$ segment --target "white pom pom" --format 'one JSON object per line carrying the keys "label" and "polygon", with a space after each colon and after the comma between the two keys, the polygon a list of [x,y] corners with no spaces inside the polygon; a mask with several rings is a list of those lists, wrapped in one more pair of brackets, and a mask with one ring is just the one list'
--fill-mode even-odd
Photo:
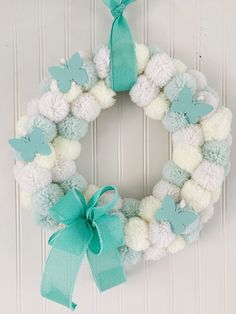
{"label": "white pom pom", "polygon": [[202,146],[204,142],[204,140],[202,130],[200,126],[196,124],[197,125],[191,125],[182,129],[178,130],[172,134],[172,139],[174,147],[175,146],[182,146],[186,145],[197,146]]}
{"label": "white pom pom", "polygon": [[126,245],[135,251],[140,251],[144,250],[148,248],[150,244],[148,238],[148,225],[145,221],[140,218],[136,217],[132,217],[134,218],[130,218],[128,222],[125,226],[125,239]]}
{"label": "white pom pom", "polygon": [[180,188],[179,187],[164,180],[161,180],[154,186],[152,195],[161,201],[163,200],[165,196],[169,195],[170,196],[177,202],[179,201],[180,192]]}
{"label": "white pom pom", "polygon": [[209,205],[207,208],[200,212],[200,221],[201,225],[202,223],[206,223],[213,217],[214,213],[214,207],[213,205]]}
{"label": "white pom pom", "polygon": [[53,167],[56,160],[56,156],[54,148],[50,143],[49,145],[51,150],[51,154],[49,155],[43,155],[37,154],[35,160],[34,158],[34,163],[38,166],[49,170]]}
{"label": "white pom pom", "polygon": [[18,137],[25,136],[27,133],[27,126],[28,116],[24,115],[19,118],[19,119],[16,123],[16,136]]}
{"label": "white pom pom", "polygon": [[72,105],[72,111],[75,117],[83,119],[89,122],[90,122],[96,119],[100,113],[101,112],[101,108],[96,100],[94,96],[93,96],[88,93],[83,93]]}
{"label": "white pom pom", "polygon": [[184,249],[186,245],[186,243],[184,239],[180,236],[177,236],[173,242],[169,245],[168,250],[171,253],[176,253]]}
{"label": "white pom pom", "polygon": [[39,112],[46,117],[51,120],[55,122],[59,122],[63,120],[69,113],[70,108],[68,103],[65,99],[63,94],[59,93],[48,92],[41,97],[39,103]]}
{"label": "white pom pom", "polygon": [[99,81],[90,91],[91,95],[93,95],[94,96],[101,107],[103,109],[109,108],[115,104],[115,100],[114,97],[116,94],[112,89],[108,88],[104,82],[105,81]]}
{"label": "white pom pom", "polygon": [[69,140],[65,138],[59,136],[57,137],[56,137],[53,143],[53,146],[55,150],[56,156],[58,159],[71,160],[75,160],[79,157],[81,150],[81,144],[77,141],[73,140]]}
{"label": "white pom pom", "polygon": [[158,53],[160,54],[155,54],[149,61],[146,68],[145,73],[149,80],[155,84],[156,86],[163,87],[167,84],[170,79],[175,75],[176,71],[175,66],[171,58],[165,53]]}
{"label": "white pom pom", "polygon": [[94,57],[94,61],[99,78],[104,79],[108,76],[109,72],[109,68],[110,58],[109,50],[107,46],[103,46],[97,51]]}
{"label": "white pom pom", "polygon": [[141,44],[136,44],[135,46],[137,62],[137,70],[139,75],[144,72],[144,71],[149,59],[149,50],[145,45]]}
{"label": "white pom pom", "polygon": [[142,75],[138,77],[137,81],[130,91],[130,96],[132,101],[139,106],[142,107],[146,106],[152,102],[155,98],[159,92],[159,88],[157,88],[149,81],[145,75]]}
{"label": "white pom pom", "polygon": [[28,102],[27,107],[27,115],[29,115],[30,116],[39,114],[39,99],[32,99],[32,100]]}
{"label": "white pom pom", "polygon": [[168,247],[171,242],[175,239],[175,234],[172,232],[170,224],[168,222],[164,222],[160,223],[154,220],[149,225],[149,238],[151,243],[154,244],[155,244],[160,247]]}
{"label": "white pom pom", "polygon": [[153,260],[158,260],[165,256],[166,256],[166,250],[165,248],[161,248],[156,245],[153,245],[148,248],[148,249],[144,251],[144,256],[143,254],[144,260],[151,260],[155,261]]}
{"label": "white pom pom", "polygon": [[217,108],[218,104],[218,98],[212,93],[208,91],[201,91],[197,93],[197,99],[202,102],[204,102],[212,106],[213,108],[213,110],[206,115],[204,115],[201,119],[201,121],[206,119],[213,115],[215,112]]}
{"label": "white pom pom", "polygon": [[76,172],[76,165],[74,161],[70,160],[57,160],[53,168],[52,169],[52,181],[58,183],[63,182],[63,181],[68,179],[73,176]]}
{"label": "white pom pom", "polygon": [[143,219],[149,222],[150,221],[152,220],[157,209],[160,207],[161,203],[159,200],[151,195],[149,196],[148,196],[143,199],[142,200],[140,204],[139,211],[139,216]]}
{"label": "white pom pom", "polygon": [[199,212],[206,208],[210,205],[211,201],[211,193],[202,188],[198,183],[192,180],[191,180],[186,181],[186,182],[181,190],[181,198],[182,198],[186,201],[187,205],[191,207],[198,212]]}
{"label": "white pom pom", "polygon": [[217,165],[206,160],[203,160],[195,170],[192,175],[193,180],[194,180],[205,189],[209,191],[213,191],[221,186],[222,183],[224,179],[224,167]]}
{"label": "white pom pom", "polygon": [[176,70],[176,74],[181,74],[187,71],[187,66],[181,61],[177,59],[173,59],[173,63],[175,67]]}
{"label": "white pom pom", "polygon": [[22,208],[30,210],[32,207],[32,193],[27,192],[23,190],[21,190],[20,193],[20,201]]}
{"label": "white pom pom", "polygon": [[197,90],[199,91],[205,89],[207,86],[207,81],[205,76],[200,72],[196,70],[189,70],[188,73],[192,75],[195,78],[197,86]]}
{"label": "white pom pom", "polygon": [[222,189],[220,188],[217,189],[211,192],[211,201],[213,204],[217,202],[220,198],[221,197]]}
{"label": "white pom pom", "polygon": [[150,104],[145,107],[144,106],[144,111],[147,116],[152,119],[157,120],[161,120],[165,113],[168,112],[169,108],[169,102],[165,95],[162,93],[160,93],[157,98],[154,99]]}
{"label": "white pom pom", "polygon": [[185,145],[187,146],[174,146],[173,153],[173,161],[181,168],[187,171],[187,172],[192,173],[193,171],[199,164],[202,160],[202,156],[201,151],[199,147],[191,146]]}
{"label": "white pom pom", "polygon": [[86,191],[84,192],[84,196],[87,202],[88,202],[93,195],[99,188],[98,186],[91,184],[89,186],[88,184]]}
{"label": "white pom pom", "polygon": [[71,87],[69,91],[69,92],[64,95],[65,100],[69,103],[71,103],[76,99],[82,94],[82,87],[74,82],[72,82]]}
{"label": "white pom pom", "polygon": [[232,114],[230,110],[227,108],[221,108],[216,111],[213,115],[206,119],[201,122],[203,133],[206,141],[215,140],[222,140],[226,139],[229,135],[231,131]]}

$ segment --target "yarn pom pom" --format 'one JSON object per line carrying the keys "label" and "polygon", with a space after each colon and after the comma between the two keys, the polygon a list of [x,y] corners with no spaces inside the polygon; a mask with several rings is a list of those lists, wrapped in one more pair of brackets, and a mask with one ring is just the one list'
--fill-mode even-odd
{"label": "yarn pom pom", "polygon": [[224,167],[229,163],[230,153],[231,149],[227,141],[225,140],[221,141],[210,141],[205,143],[202,148],[203,158],[211,162]]}
{"label": "yarn pom pom", "polygon": [[[66,93],[64,95],[64,99],[69,103],[71,103],[72,102],[82,94],[82,90],[81,86],[77,84],[74,82],[72,82],[71,85],[70,90]],[[60,93],[60,89],[58,87],[57,82],[56,80],[52,80],[50,87],[50,90],[55,93]]]}
{"label": "yarn pom pom", "polygon": [[136,265],[140,260],[141,262],[142,254],[143,253],[135,251],[125,245],[121,247],[120,246],[119,251],[123,260],[125,266],[129,266]]}
{"label": "yarn pom pom", "polygon": [[85,93],[79,97],[72,105],[72,112],[76,118],[77,117],[79,119],[83,119],[89,122],[90,122],[96,119],[100,113],[101,112],[101,108],[94,96],[93,96],[88,93]]}
{"label": "yarn pom pom", "polygon": [[49,214],[48,212],[44,211],[45,212],[37,211],[33,211],[32,214],[33,219],[34,223],[35,223],[42,229],[48,231],[52,231],[50,232],[56,231],[59,227],[59,223],[54,220]]}
{"label": "yarn pom pom", "polygon": [[129,218],[137,216],[139,214],[140,206],[140,201],[139,201],[135,199],[129,198],[125,198],[123,201],[121,212],[125,215],[125,217]]}
{"label": "yarn pom pom", "polygon": [[98,79],[95,66],[94,63],[87,59],[82,61],[84,62],[83,63],[82,68],[85,69],[86,73],[87,73],[88,79],[86,83],[82,85],[86,90],[88,90],[90,89],[97,83]]}
{"label": "yarn pom pom", "polygon": [[175,234],[172,232],[170,224],[168,222],[164,222],[160,223],[156,221],[152,221],[149,225],[149,237],[151,244],[156,244],[159,248],[168,247],[171,242],[175,239]]}
{"label": "yarn pom pom", "polygon": [[37,115],[39,114],[39,99],[35,98],[36,99],[33,99],[27,103],[27,114],[28,116]]}
{"label": "yarn pom pom", "polygon": [[84,196],[87,202],[88,202],[95,192],[99,189],[98,186],[91,184],[89,186],[88,184],[86,191],[84,192]]}
{"label": "yarn pom pom", "polygon": [[69,110],[70,110],[69,104],[65,99],[63,94],[59,93],[48,92],[41,97],[39,103],[39,113],[46,117],[50,120],[56,122],[56,123],[61,121],[69,114]]}
{"label": "yarn pom pom", "polygon": [[16,123],[16,136],[21,137],[21,136],[25,136],[27,133],[27,128],[28,116],[24,115],[23,117],[22,115]]}
{"label": "yarn pom pom", "polygon": [[37,154],[35,160],[34,158],[34,162],[37,166],[50,170],[54,165],[56,160],[56,156],[54,148],[51,144],[49,144],[51,152],[50,155],[43,155]]}
{"label": "yarn pom pom", "polygon": [[142,75],[138,77],[137,81],[130,91],[130,96],[132,101],[139,106],[142,107],[146,106],[152,102],[155,98],[159,92],[159,88],[155,87],[147,78],[145,75]]}
{"label": "yarn pom pom", "polygon": [[186,146],[180,146],[174,147],[173,152],[173,161],[181,168],[190,173],[192,173],[202,160],[202,156],[201,151],[199,147],[191,146]]}
{"label": "yarn pom pom", "polygon": [[76,118],[72,115],[68,115],[66,118],[57,124],[58,134],[61,136],[70,140],[79,140],[86,135],[86,134],[88,130],[88,122],[82,119],[78,119]]}
{"label": "yarn pom pom", "polygon": [[159,200],[151,195],[146,197],[141,201],[139,211],[139,215],[140,217],[148,222],[152,220],[157,209],[160,207],[161,203]]}
{"label": "yarn pom pom", "polygon": [[149,50],[145,45],[141,44],[136,44],[135,47],[136,52],[137,66],[138,75],[142,74],[144,71],[149,59]]}
{"label": "yarn pom pom", "polygon": [[76,165],[74,161],[72,160],[57,160],[55,163],[54,167],[52,169],[52,181],[58,183],[59,183],[70,178],[71,177],[76,173]]}
{"label": "yarn pom pom", "polygon": [[116,95],[114,91],[110,88],[108,88],[104,82],[105,81],[99,81],[90,91],[90,92],[96,99],[102,109],[105,109],[110,107],[114,105],[115,103],[115,101],[114,96]]}
{"label": "yarn pom pom", "polygon": [[94,62],[96,67],[97,73],[100,79],[104,79],[108,76],[109,72],[110,55],[109,50],[107,46],[103,46],[98,49],[97,50],[94,55]]}
{"label": "yarn pom pom", "polygon": [[214,109],[207,114],[202,117],[201,116],[201,120],[205,120],[207,118],[213,115],[217,108],[218,104],[218,99],[214,94],[209,92],[209,91],[204,90],[197,93],[197,99],[202,102],[204,102],[212,106],[213,108]]}
{"label": "yarn pom pom", "polygon": [[154,99],[148,106],[144,107],[144,111],[147,116],[152,119],[157,120],[161,120],[164,115],[168,112],[169,108],[169,102],[163,93],[160,93],[157,98]]}
{"label": "yarn pom pom", "polygon": [[131,217],[125,227],[125,241],[127,246],[135,251],[140,251],[144,250],[148,248],[150,244],[148,238],[148,225],[145,221],[140,218],[136,217]]}
{"label": "yarn pom pom", "polygon": [[87,188],[87,182],[83,176],[78,173],[76,173],[76,174],[67,179],[60,183],[60,185],[64,192],[66,193],[70,190],[72,189],[76,189],[83,193]]}
{"label": "yarn pom pom", "polygon": [[176,71],[174,64],[171,58],[165,53],[158,53],[160,54],[153,55],[151,59],[149,61],[146,68],[145,73],[148,79],[154,84],[159,87],[164,87],[173,76],[175,75]]}
{"label": "yarn pom pom", "polygon": [[200,212],[200,223],[202,224],[206,223],[213,217],[214,213],[214,207],[211,203],[207,208]]}
{"label": "yarn pom pom", "polygon": [[176,70],[176,74],[181,74],[187,71],[187,66],[181,61],[177,59],[173,59],[173,62]]}
{"label": "yarn pom pom", "polygon": [[30,133],[36,128],[40,128],[42,131],[44,135],[44,138],[46,142],[51,142],[56,137],[57,133],[57,131],[56,124],[44,117],[40,115],[36,115],[30,117],[27,123],[27,129],[28,133]]}
{"label": "yarn pom pom", "polygon": [[164,197],[168,195],[170,196],[177,202],[179,201],[180,189],[179,187],[164,180],[161,180],[154,186],[152,195],[161,201],[163,201]]}
{"label": "yarn pom pom", "polygon": [[166,256],[166,250],[165,248],[161,248],[157,245],[153,245],[151,246],[145,250],[143,256],[144,256],[144,260],[151,261],[155,261],[160,259],[165,256]]}
{"label": "yarn pom pom", "polygon": [[182,236],[176,236],[175,240],[169,245],[168,250],[169,252],[173,254],[178,252],[184,249],[186,245],[186,243]]}
{"label": "yarn pom pom", "polygon": [[197,241],[199,239],[200,233],[202,229],[202,224],[199,224],[196,228],[189,233],[184,235],[183,236],[184,240],[188,243],[190,244]]}
{"label": "yarn pom pom", "polygon": [[196,86],[198,91],[200,91],[206,88],[207,86],[207,81],[205,76],[200,71],[194,70],[189,70],[188,73],[194,77],[196,81]]}
{"label": "yarn pom pom", "polygon": [[53,143],[54,148],[56,153],[56,157],[59,159],[68,160],[75,160],[79,157],[81,150],[81,145],[78,141],[74,141],[66,139],[62,137],[58,136],[59,137],[56,137]]}
{"label": "yarn pom pom", "polygon": [[20,193],[20,203],[23,209],[24,208],[30,210],[32,207],[32,193],[27,192],[23,190],[21,190]]}
{"label": "yarn pom pom", "polygon": [[188,122],[185,115],[183,113],[179,113],[171,111],[170,111],[163,117],[162,122],[163,124],[166,129],[171,132],[176,132],[177,130],[187,126],[188,124]]}
{"label": "yarn pom pom", "polygon": [[172,161],[168,161],[165,165],[162,172],[163,178],[165,180],[179,187],[182,187],[183,185],[188,179],[190,175],[188,172],[178,166]]}
{"label": "yarn pom pom", "polygon": [[198,125],[191,125],[176,131],[176,132],[173,133],[172,137],[173,145],[176,146],[186,145],[197,146],[202,146],[202,145],[204,142],[204,140],[201,127]]}

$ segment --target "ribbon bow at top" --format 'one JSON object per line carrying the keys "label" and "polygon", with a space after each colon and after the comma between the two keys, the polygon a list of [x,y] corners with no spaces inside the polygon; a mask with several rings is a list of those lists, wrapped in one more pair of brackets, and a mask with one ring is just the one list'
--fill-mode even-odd
{"label": "ribbon bow at top", "polygon": [[[117,189],[112,186],[105,186],[96,192],[87,203],[82,193],[75,189],[71,190],[63,197],[50,209],[50,213],[53,218],[66,226],[65,228],[55,233],[50,238],[48,243],[52,245],[52,249],[46,263],[41,288],[41,294],[45,297],[75,310],[76,304],[72,302],[72,295],[77,275],[86,252],[93,275],[94,279],[100,291],[104,291],[125,281],[125,274],[121,258],[117,248],[123,244],[123,232],[119,218],[114,215],[109,215],[109,212],[113,207],[118,197]],[[108,191],[114,191],[113,199],[109,203],[99,206],[98,202],[101,196]]]}
{"label": "ribbon bow at top", "polygon": [[127,22],[123,15],[123,11],[125,10],[126,6],[135,1],[136,0],[103,0],[105,4],[109,7],[114,18],[111,31],[109,43],[110,55],[110,77],[112,89],[115,91],[125,91],[130,90],[135,83],[137,79],[137,65],[135,49],[135,45],[131,31]]}

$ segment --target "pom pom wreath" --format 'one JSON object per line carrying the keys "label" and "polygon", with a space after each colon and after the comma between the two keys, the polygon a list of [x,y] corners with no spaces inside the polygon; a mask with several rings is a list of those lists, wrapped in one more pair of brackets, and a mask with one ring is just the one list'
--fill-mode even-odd
{"label": "pom pom wreath", "polygon": [[173,160],[175,164],[189,173],[192,173],[202,160],[202,156],[201,151],[199,147],[191,146],[186,146],[180,146],[174,147],[173,152]]}
{"label": "pom pom wreath", "polygon": [[36,115],[30,117],[27,123],[27,127],[28,133],[30,133],[36,128],[40,128],[42,131],[44,135],[44,138],[46,142],[51,142],[55,138],[57,134],[57,130],[56,125],[55,123],[40,115]]}
{"label": "pom pom wreath", "polygon": [[178,130],[172,134],[172,141],[174,146],[181,146],[185,145],[198,146],[203,146],[201,145],[205,142],[204,141],[202,130],[200,126],[198,125],[190,125],[186,127],[179,130]]}
{"label": "pom pom wreath", "polygon": [[206,119],[201,122],[203,132],[205,140],[207,141],[214,140],[222,140],[226,139],[229,135],[231,130],[232,115],[231,111],[227,108],[221,108],[216,111],[213,115]]}
{"label": "pom pom wreath", "polygon": [[181,61],[177,59],[173,59],[173,62],[176,70],[176,74],[181,74],[187,71],[187,66]]}
{"label": "pom pom wreath", "polygon": [[90,122],[96,119],[100,113],[101,112],[101,108],[97,101],[96,101],[95,97],[88,93],[85,93],[79,97],[72,105],[72,112],[76,118],[83,119],[89,122]]}
{"label": "pom pom wreath", "polygon": [[145,75],[142,75],[138,77],[137,81],[130,91],[130,96],[132,101],[139,106],[142,107],[146,106],[152,102],[156,97],[159,92],[159,88],[154,86],[148,79]]}
{"label": "pom pom wreath", "polygon": [[213,115],[217,108],[218,104],[218,100],[215,95],[207,91],[201,91],[197,93],[197,99],[202,102],[204,102],[212,106],[213,108],[213,110],[206,115],[205,114],[202,118],[201,116],[201,120],[204,120],[209,117]]}
{"label": "pom pom wreath", "polygon": [[35,98],[36,99],[33,99],[27,103],[27,114],[28,116],[37,115],[39,114],[39,99]]}
{"label": "pom pom wreath", "polygon": [[186,243],[182,236],[176,236],[175,240],[169,245],[168,250],[169,252],[173,254],[178,252],[184,249],[186,245]]}
{"label": "pom pom wreath", "polygon": [[89,186],[88,184],[86,191],[84,192],[84,196],[87,202],[89,201],[89,200],[95,192],[99,189],[98,186],[91,184]]}
{"label": "pom pom wreath", "polygon": [[109,71],[110,55],[109,50],[107,46],[103,46],[97,50],[94,56],[94,61],[97,73],[100,79],[104,79],[109,75]]}
{"label": "pom pom wreath", "polygon": [[142,74],[144,71],[149,59],[149,50],[145,45],[141,44],[136,44],[135,47],[136,52],[137,66],[138,75]]}
{"label": "pom pom wreath", "polygon": [[221,141],[210,141],[205,143],[202,148],[203,158],[211,162],[224,167],[229,163],[229,161],[231,149],[227,141],[225,140]]}
{"label": "pom pom wreath", "polygon": [[184,199],[188,206],[192,207],[192,208],[198,212],[199,212],[206,208],[210,205],[211,201],[211,193],[202,188],[198,183],[192,180],[188,180],[184,185],[182,189],[181,190],[181,198]]}
{"label": "pom pom wreath", "polygon": [[24,115],[23,117],[22,115],[16,123],[16,136],[18,137],[25,136],[27,133],[27,126],[28,116]]}
{"label": "pom pom wreath", "polygon": [[[82,90],[81,86],[77,84],[74,81],[73,83],[72,81],[70,90],[66,93],[64,95],[64,99],[69,103],[73,102],[76,99],[81,95],[83,91]],[[55,93],[60,93],[60,89],[58,87],[57,82],[56,80],[52,80],[50,88],[51,91]]]}
{"label": "pom pom wreath", "polygon": [[150,261],[149,260],[153,261],[158,260],[165,256],[166,256],[166,250],[165,248],[161,248],[157,245],[153,245],[146,249],[143,254],[144,260]]}
{"label": "pom pom wreath", "polygon": [[32,207],[32,193],[27,192],[23,190],[21,190],[20,193],[20,203],[23,209],[24,208],[30,210]]}
{"label": "pom pom wreath", "polygon": [[176,132],[177,130],[182,128],[188,125],[188,122],[185,115],[183,113],[179,113],[171,111],[170,111],[163,117],[162,122],[163,124],[166,129],[171,132]]}
{"label": "pom pom wreath", "polygon": [[192,175],[193,180],[194,180],[205,189],[209,191],[212,191],[220,187],[224,179],[224,172],[225,172],[223,167],[210,162],[206,160],[203,160],[195,170]]}
{"label": "pom pom wreath", "polygon": [[42,168],[48,169],[48,170],[52,169],[54,165],[56,160],[56,156],[54,148],[51,144],[49,144],[51,151],[50,155],[43,155],[37,154],[35,160],[34,158],[34,163],[38,166]]}
{"label": "pom pom wreath", "polygon": [[144,111],[147,116],[152,119],[157,120],[161,120],[164,115],[168,112],[169,108],[169,102],[163,93],[160,93],[157,98],[154,99],[150,104],[145,107],[144,106]]}
{"label": "pom pom wreath", "polygon": [[207,81],[205,76],[200,72],[196,70],[189,70],[188,73],[193,76],[196,81],[196,86],[198,91],[200,91],[206,88],[207,86]]}
{"label": "pom pom wreath", "polygon": [[148,196],[143,199],[142,200],[140,204],[139,211],[139,215],[140,217],[148,222],[149,222],[152,220],[157,209],[160,207],[161,203],[159,200],[151,195],[149,196]]}
{"label": "pom pom wreath", "polygon": [[150,81],[154,84],[159,87],[164,87],[173,76],[175,75],[176,71],[174,64],[171,58],[165,53],[158,53],[160,54],[153,55],[151,59],[149,61],[145,70],[145,74]]}
{"label": "pom pom wreath", "polygon": [[37,211],[33,211],[33,221],[42,229],[48,231],[52,231],[50,232],[56,231],[59,227],[59,223],[54,220],[49,214],[50,213],[43,211],[45,212]]}
{"label": "pom pom wreath", "polygon": [[17,178],[16,176],[16,180],[20,180],[18,182],[22,188],[24,190],[28,192],[35,192],[41,189],[52,182],[52,177],[50,171],[46,169],[37,166],[32,163],[30,163],[23,166],[19,173],[19,177]]}
{"label": "pom pom wreath", "polygon": [[179,187],[168,182],[164,180],[161,180],[154,186],[152,195],[161,201],[163,201],[164,197],[168,195],[171,196],[177,203],[179,200],[180,193],[180,189]]}
{"label": "pom pom wreath", "polygon": [[152,221],[149,225],[149,239],[151,244],[156,244],[159,248],[168,247],[171,242],[175,239],[175,234],[172,232],[170,224],[168,222],[164,222],[160,223],[156,221]]}
{"label": "pom pom wreath", "polygon": [[75,160],[79,157],[81,150],[81,145],[78,141],[74,141],[66,139],[62,137],[58,136],[59,137],[56,137],[53,143],[53,146],[55,150],[56,156],[58,159],[69,160]]}
{"label": "pom pom wreath", "polygon": [[82,119],[78,119],[73,116],[74,115],[68,115],[65,119],[58,123],[57,126],[58,134],[61,136],[70,140],[79,140],[85,136],[88,130],[88,122]]}
{"label": "pom pom wreath", "polygon": [[125,198],[123,201],[121,212],[128,218],[138,216],[140,208],[140,201],[139,201],[135,199],[129,198]]}
{"label": "pom pom wreath", "polygon": [[83,193],[87,188],[87,182],[85,178],[81,175],[78,173],[75,174],[69,178],[60,183],[60,185],[64,192],[66,193],[70,190],[72,189],[76,189]]}
{"label": "pom pom wreath", "polygon": [[131,217],[125,227],[125,241],[127,246],[135,251],[142,251],[148,248],[150,244],[148,238],[148,225],[145,221],[140,218],[136,217]]}
{"label": "pom pom wreath", "polygon": [[168,99],[172,102],[176,99],[179,94],[184,87],[187,87],[191,89],[193,94],[197,93],[196,92],[196,82],[192,76],[190,74],[186,73],[181,73],[183,74],[177,74],[164,88],[164,92]]}
{"label": "pom pom wreath", "polygon": [[135,265],[140,261],[141,261],[142,256],[142,252],[138,252],[133,250],[125,245],[119,248],[119,252],[123,260],[125,266],[130,266]]}
{"label": "pom pom wreath", "polygon": [[46,117],[50,120],[56,122],[56,123],[61,121],[69,114],[69,110],[70,110],[69,104],[65,99],[63,94],[59,93],[48,92],[41,97],[39,103],[39,113]]}
{"label": "pom pom wreath", "polygon": [[91,89],[96,83],[97,83],[98,79],[95,66],[90,60],[86,59],[87,60],[83,60],[83,63],[82,68],[85,69],[86,73],[87,73],[88,79],[85,84],[81,85],[87,90]]}
{"label": "pom pom wreath", "polygon": [[59,185],[52,183],[33,194],[32,198],[32,202],[33,210],[40,212],[47,212],[51,207],[57,203],[64,194],[63,191]]}
{"label": "pom pom wreath", "polygon": [[52,169],[52,181],[58,183],[59,183],[70,178],[71,177],[76,173],[76,165],[74,161],[72,160],[57,160],[55,163],[54,167]]}
{"label": "pom pom wreath", "polygon": [[172,161],[168,161],[165,165],[162,172],[163,179],[179,187],[182,187],[185,182],[187,181],[190,175],[188,172],[178,166]]}
{"label": "pom pom wreath", "polygon": [[110,107],[114,105],[115,103],[115,101],[114,96],[116,95],[114,91],[110,88],[108,88],[104,82],[105,81],[99,81],[90,91],[91,95],[93,95],[96,99],[102,109],[105,109]]}

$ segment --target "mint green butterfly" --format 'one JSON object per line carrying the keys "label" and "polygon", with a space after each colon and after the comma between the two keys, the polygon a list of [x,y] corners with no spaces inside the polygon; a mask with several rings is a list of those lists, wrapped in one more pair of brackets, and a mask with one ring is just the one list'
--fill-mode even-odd
{"label": "mint green butterfly", "polygon": [[86,70],[82,68],[82,64],[83,64],[81,57],[79,53],[74,53],[76,54],[73,54],[69,61],[65,63],[62,67],[57,66],[53,66],[48,69],[49,72],[52,76],[57,82],[59,88],[63,93],[67,93],[70,90],[71,84],[73,81],[80,85],[81,85],[85,84],[88,80],[88,76]]}
{"label": "mint green butterfly", "polygon": [[200,119],[200,118],[204,116],[213,110],[213,107],[210,105],[197,99],[197,98],[193,96],[191,89],[187,87],[184,87],[179,94],[176,100],[172,103],[171,110],[172,111],[185,114],[189,123],[193,124],[197,123]]}
{"label": "mint green butterfly", "polygon": [[176,205],[174,200],[169,196],[166,196],[162,202],[160,209],[156,212],[155,217],[158,221],[166,221],[170,223],[171,225],[172,231],[176,234],[182,234],[188,226],[194,222],[197,219],[198,215],[190,209],[185,207],[186,208],[180,208],[179,205]]}
{"label": "mint green butterfly", "polygon": [[9,139],[9,143],[13,148],[14,150],[18,152],[23,160],[27,162],[30,162],[34,160],[36,156],[36,154],[46,155],[50,155],[51,151],[50,147],[44,140],[44,136],[42,130],[38,128],[35,128],[30,134],[19,138]]}

